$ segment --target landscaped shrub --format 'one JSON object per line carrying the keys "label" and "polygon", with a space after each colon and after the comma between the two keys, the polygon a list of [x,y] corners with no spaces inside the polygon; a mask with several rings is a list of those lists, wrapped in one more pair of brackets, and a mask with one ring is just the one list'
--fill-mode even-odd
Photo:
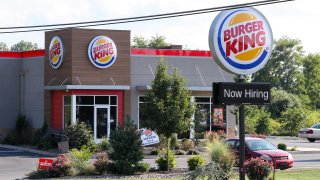
{"label": "landscaped shrub", "polygon": [[216,180],[226,180],[230,178],[230,176],[226,174],[225,173],[221,168],[219,164],[212,162],[208,164],[203,166],[198,166],[193,172],[189,173],[187,177],[185,178],[188,180],[197,180],[201,179]]}
{"label": "landscaped shrub", "polygon": [[159,153],[159,149],[152,149],[152,152],[151,150],[150,155],[158,155]]}
{"label": "landscaped shrub", "polygon": [[71,162],[72,167],[75,171],[76,175],[90,175],[94,173],[94,169],[93,165],[89,162],[90,157],[94,154],[93,153],[90,149],[85,146],[82,146],[80,150],[79,150],[75,148],[70,150],[69,153],[71,160],[72,164]]}
{"label": "landscaped shrub", "polygon": [[79,149],[84,145],[89,148],[90,148],[92,152],[95,148],[95,145],[93,141],[93,134],[92,130],[88,127],[87,126],[84,122],[80,122],[68,127],[67,128],[65,132],[67,137],[69,138],[69,145],[70,149],[77,148],[75,149]]}
{"label": "landscaped shrub", "polygon": [[146,173],[144,172],[149,172],[150,168],[150,164],[149,164],[145,162],[142,162],[138,163],[135,167],[135,171],[137,172]]}
{"label": "landscaped shrub", "polygon": [[106,152],[102,152],[97,154],[95,160],[93,164],[95,168],[99,173],[100,174],[102,174],[108,171],[108,165],[109,161],[108,156]]}
{"label": "landscaped shrub", "polygon": [[159,155],[156,159],[155,161],[158,166],[158,169],[164,171],[168,170],[167,163],[169,160],[169,168],[172,169],[176,167],[176,160],[172,151],[170,149],[169,152],[169,156],[168,158],[167,153],[165,149],[163,149],[159,154]]}
{"label": "landscaped shrub", "polygon": [[260,180],[267,178],[272,170],[272,163],[270,163],[267,161],[263,160],[259,158],[252,158],[244,162],[244,171],[247,175],[250,180]]}
{"label": "landscaped shrub", "polygon": [[287,145],[283,143],[279,143],[277,146],[277,148],[282,150],[287,151]]}
{"label": "landscaped shrub", "polygon": [[180,145],[180,149],[185,150],[183,151],[188,151],[194,148],[194,142],[191,140],[185,138],[185,139],[182,140]]}
{"label": "landscaped shrub", "polygon": [[217,164],[221,167],[222,173],[224,173],[226,177],[230,177],[232,173],[232,169],[235,161],[235,157],[234,156],[230,151],[227,145],[224,143],[220,141],[217,140],[207,144],[208,147],[210,151],[211,161]]}
{"label": "landscaped shrub", "polygon": [[57,142],[52,136],[48,134],[49,135],[46,135],[42,137],[39,139],[38,140],[36,143],[37,148],[40,149],[45,150],[57,148]]}
{"label": "landscaped shrub", "polygon": [[27,174],[27,177],[31,179],[36,179],[51,178],[58,177],[69,176],[73,174],[71,167],[71,162],[69,158],[65,155],[61,154],[63,155],[59,155],[55,161],[53,162],[52,167],[51,167],[47,169],[39,169],[31,172]]}
{"label": "landscaped shrub", "polygon": [[31,127],[26,117],[26,116],[20,114],[17,118],[15,124],[15,128],[7,134],[3,141],[4,144],[18,145],[25,144],[31,144],[32,142],[32,134]]}
{"label": "landscaped shrub", "polygon": [[223,141],[226,137],[226,135],[223,130],[221,130],[216,132],[214,131],[206,132],[205,137],[207,139],[211,142],[216,141]]}
{"label": "landscaped shrub", "polygon": [[199,151],[195,149],[192,149],[188,151],[187,154],[188,155],[197,155],[201,153]]}
{"label": "landscaped shrub", "polygon": [[205,165],[205,161],[206,162],[203,156],[197,155],[195,155],[193,156],[189,158],[188,158],[187,162],[188,164],[189,170],[195,170],[196,168],[196,167]]}
{"label": "landscaped shrub", "polygon": [[97,145],[97,149],[96,147],[98,153],[99,152],[105,151],[106,152],[110,150],[111,146],[107,138],[102,138],[102,141],[98,144]]}
{"label": "landscaped shrub", "polygon": [[175,153],[175,155],[185,155],[187,153],[183,150],[176,150]]}
{"label": "landscaped shrub", "polygon": [[109,154],[109,159],[112,160],[112,166],[111,164],[112,173],[121,174],[131,174],[135,173],[135,167],[143,158],[143,151],[142,144],[139,133],[136,127],[131,120],[127,118],[123,125],[119,127],[117,131],[111,131],[111,133],[109,141],[113,150]]}
{"label": "landscaped shrub", "polygon": [[179,143],[177,139],[177,135],[175,134],[173,134],[171,138],[170,145],[171,148],[175,149],[179,149]]}

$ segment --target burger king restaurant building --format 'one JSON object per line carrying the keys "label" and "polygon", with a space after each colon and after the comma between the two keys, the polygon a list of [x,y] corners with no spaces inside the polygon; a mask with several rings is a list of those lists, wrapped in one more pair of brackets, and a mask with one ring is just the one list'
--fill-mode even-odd
{"label": "burger king restaurant building", "polygon": [[229,137],[235,136],[235,117],[231,112],[231,107],[215,107],[212,103],[212,82],[228,82],[233,81],[233,75],[221,70],[214,61],[209,51],[173,49],[152,49],[130,48],[130,31],[116,30],[104,30],[70,28],[61,30],[45,32],[45,50],[39,50],[23,52],[0,52],[0,118],[0,138],[15,126],[15,119],[19,113],[25,114],[29,120],[33,128],[41,128],[45,120],[49,124],[50,130],[61,131],[72,123],[85,122],[93,129],[95,140],[99,141],[102,137],[109,136],[111,130],[116,128],[122,124],[126,115],[130,116],[139,128],[143,128],[143,121],[139,110],[143,101],[145,93],[150,90],[151,82],[154,78],[156,64],[161,57],[167,61],[169,73],[172,72],[173,67],[177,67],[188,83],[188,87],[191,92],[191,101],[195,102],[204,116],[202,123],[207,125],[207,130],[224,129]]}

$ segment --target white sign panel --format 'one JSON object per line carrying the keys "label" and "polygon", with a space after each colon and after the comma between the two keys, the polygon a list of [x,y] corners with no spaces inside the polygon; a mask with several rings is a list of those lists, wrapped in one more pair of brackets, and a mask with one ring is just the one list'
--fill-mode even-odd
{"label": "white sign panel", "polygon": [[140,130],[140,131],[142,143],[142,146],[146,146],[155,144],[159,143],[159,138],[157,134],[153,131],[149,129],[144,129],[146,128]]}

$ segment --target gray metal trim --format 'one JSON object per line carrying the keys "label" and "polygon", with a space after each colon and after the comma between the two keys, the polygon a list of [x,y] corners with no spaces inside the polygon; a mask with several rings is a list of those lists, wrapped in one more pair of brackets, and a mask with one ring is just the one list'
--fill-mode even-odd
{"label": "gray metal trim", "polygon": [[[210,92],[212,91],[212,87],[208,87],[194,86],[190,86],[187,88],[191,91],[197,91]],[[136,86],[136,90],[144,91],[149,90],[151,90],[151,86],[149,85],[145,85],[147,86]]]}
{"label": "gray metal trim", "polygon": [[59,86],[44,86],[44,90],[76,90],[130,90],[130,86],[128,86],[122,85],[124,86],[119,85],[115,86],[111,85],[63,85]]}

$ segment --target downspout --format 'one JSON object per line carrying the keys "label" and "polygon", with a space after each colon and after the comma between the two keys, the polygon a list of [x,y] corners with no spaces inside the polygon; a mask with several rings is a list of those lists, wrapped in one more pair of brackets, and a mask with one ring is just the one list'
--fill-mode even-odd
{"label": "downspout", "polygon": [[20,114],[24,115],[24,103],[25,97],[24,90],[25,92],[24,84],[24,80],[25,74],[22,70],[20,73]]}

